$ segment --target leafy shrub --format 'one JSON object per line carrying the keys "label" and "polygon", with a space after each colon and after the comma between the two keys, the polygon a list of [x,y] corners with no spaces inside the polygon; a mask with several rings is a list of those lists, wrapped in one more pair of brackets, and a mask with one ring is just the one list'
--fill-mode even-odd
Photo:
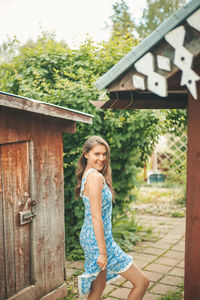
{"label": "leafy shrub", "polygon": [[141,241],[141,237],[136,233],[142,229],[142,228],[135,220],[134,215],[133,213],[129,219],[126,214],[122,214],[124,215],[119,215],[114,219],[112,228],[113,236],[114,239],[120,246],[124,251],[133,251],[133,246],[137,243],[135,242]]}
{"label": "leafy shrub", "polygon": [[150,153],[159,133],[159,119],[152,110],[113,111],[109,110],[106,111],[98,110],[88,102],[91,100],[97,100],[100,95],[99,91],[94,87],[94,82],[102,75],[133,47],[136,43],[132,38],[128,39],[123,43],[113,40],[108,43],[103,43],[98,46],[94,46],[94,43],[88,38],[77,50],[71,50],[65,44],[56,42],[53,37],[45,34],[38,39],[37,43],[30,43],[18,49],[17,55],[10,60],[1,64],[0,89],[4,91],[43,101],[89,113],[94,115],[94,119],[93,126],[81,123],[77,123],[77,131],[75,135],[68,134],[64,134],[63,138],[64,146],[64,170],[65,192],[65,212],[66,246],[68,255],[82,255],[79,244],[79,234],[83,221],[84,209],[82,200],[76,201],[74,195],[74,188],[76,183],[75,174],[77,161],[81,153],[82,146],[87,138],[91,135],[100,135],[108,141],[111,149],[111,157],[113,176],[113,183],[116,194],[116,198],[113,211],[114,216],[120,214],[127,209],[132,197],[130,193],[136,182],[135,176],[138,166],[142,166],[145,157]]}

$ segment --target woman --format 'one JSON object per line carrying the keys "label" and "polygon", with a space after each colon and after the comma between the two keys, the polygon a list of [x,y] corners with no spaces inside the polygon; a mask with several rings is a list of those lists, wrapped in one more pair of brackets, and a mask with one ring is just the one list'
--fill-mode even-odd
{"label": "woman", "polygon": [[81,245],[84,250],[85,260],[85,273],[78,277],[79,291],[81,296],[87,296],[87,300],[100,300],[107,281],[108,282],[112,281],[120,275],[131,282],[133,285],[127,300],[141,300],[148,286],[149,282],[147,278],[144,274],[133,262],[131,256],[124,253],[121,249],[115,242],[112,237],[111,218],[113,194],[110,161],[110,150],[106,141],[98,136],[92,136],[84,143],[83,152],[78,162],[77,175],[76,198],[80,195],[82,197],[85,207],[85,217],[83,226],[80,235],[80,241]]}

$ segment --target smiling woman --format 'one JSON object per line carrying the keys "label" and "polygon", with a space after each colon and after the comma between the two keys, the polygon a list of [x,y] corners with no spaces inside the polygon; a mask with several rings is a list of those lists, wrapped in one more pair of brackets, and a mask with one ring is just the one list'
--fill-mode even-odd
{"label": "smiling woman", "polygon": [[85,273],[78,277],[79,289],[80,296],[87,296],[87,300],[100,300],[106,284],[118,278],[120,275],[130,281],[134,286],[129,295],[128,300],[141,300],[148,286],[148,279],[143,273],[133,262],[131,256],[126,254],[117,244],[113,239],[112,234],[111,216],[112,214],[112,200],[114,193],[112,187],[112,183],[110,163],[110,148],[105,140],[98,136],[93,136],[88,139],[84,145],[82,154],[78,162],[76,195],[78,198],[79,192],[83,200],[85,207],[85,214],[84,223],[81,230],[80,237],[80,242],[84,251],[85,259]]}
{"label": "smiling woman", "polygon": [[93,168],[99,171],[101,171],[103,168],[106,162],[106,155],[107,157],[106,148],[104,145],[97,145],[89,151],[89,152],[85,154],[85,158],[87,159],[87,167],[89,168]]}
{"label": "smiling woman", "polygon": [[87,172],[90,168],[93,168],[100,172],[103,176],[110,190],[111,190],[113,199],[114,199],[114,194],[112,186],[111,170],[110,163],[110,150],[109,146],[106,141],[102,138],[98,136],[91,136],[85,143],[83,149],[83,151],[80,158],[78,162],[78,166],[76,174],[77,176],[76,197],[77,199],[79,196],[82,182],[83,174]]}

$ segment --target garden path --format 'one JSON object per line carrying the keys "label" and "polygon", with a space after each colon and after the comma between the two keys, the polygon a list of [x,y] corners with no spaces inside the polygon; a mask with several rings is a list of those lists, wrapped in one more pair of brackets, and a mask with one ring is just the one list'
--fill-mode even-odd
{"label": "garden path", "polygon": [[[153,240],[141,242],[134,247],[134,251],[129,253],[129,254],[133,256],[134,262],[143,270],[150,280],[150,285],[148,290],[145,295],[144,300],[156,300],[160,298],[169,291],[173,291],[179,288],[180,284],[183,285],[184,267],[185,233],[185,218],[176,218],[168,216],[148,215],[150,214],[138,215],[137,212],[136,219],[146,228],[152,227],[153,231],[157,238]],[[127,298],[131,288],[131,284],[126,280],[120,277],[120,279],[107,286],[105,290],[103,299],[110,300],[118,299],[122,300]],[[73,292],[77,293],[77,281],[71,281],[69,278],[83,271],[83,261],[76,261],[74,262],[66,262],[68,279],[67,281],[69,288],[73,283]],[[80,299],[76,297],[68,299]]]}

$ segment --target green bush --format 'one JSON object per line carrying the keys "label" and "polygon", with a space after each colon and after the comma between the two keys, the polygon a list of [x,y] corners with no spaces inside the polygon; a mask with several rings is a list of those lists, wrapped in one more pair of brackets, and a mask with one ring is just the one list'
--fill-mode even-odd
{"label": "green bush", "polygon": [[9,61],[1,62],[0,90],[44,101],[89,113],[94,115],[94,121],[92,126],[78,122],[76,134],[64,134],[63,138],[64,144],[64,170],[65,192],[65,211],[66,245],[67,252],[70,257],[82,254],[79,244],[79,233],[83,222],[84,208],[81,198],[76,202],[74,195],[74,190],[76,183],[75,173],[77,161],[80,155],[83,144],[90,135],[100,135],[108,141],[111,149],[111,157],[113,176],[113,185],[116,192],[116,198],[113,211],[114,217],[126,210],[132,198],[130,193],[136,182],[135,176],[138,166],[142,166],[145,157],[151,152],[153,145],[159,134],[159,119],[152,110],[115,111],[111,110],[104,111],[98,110],[90,104],[88,100],[97,100],[100,94],[93,83],[133,47],[136,43],[132,38],[126,39],[126,43],[120,43],[114,40],[109,43],[102,43],[98,46],[94,46],[93,42],[88,38],[77,50],[71,50],[65,44],[56,42],[51,35],[45,34],[38,39],[37,43],[29,43],[18,49],[17,54]]}

